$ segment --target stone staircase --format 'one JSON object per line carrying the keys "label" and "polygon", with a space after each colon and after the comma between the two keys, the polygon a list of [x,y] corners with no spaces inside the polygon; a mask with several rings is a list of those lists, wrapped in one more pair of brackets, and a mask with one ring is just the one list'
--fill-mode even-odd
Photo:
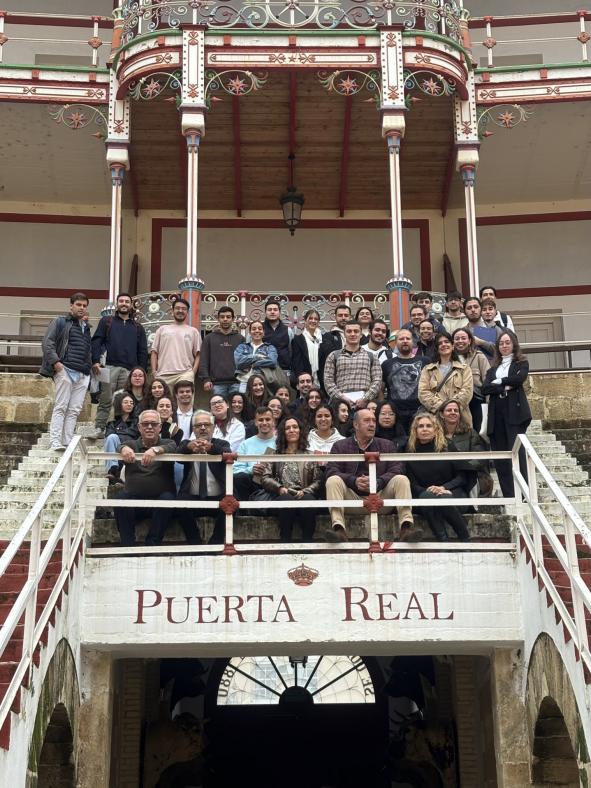
{"label": "stone staircase", "polygon": [[26,424],[4,423],[0,425],[0,487],[6,483],[12,471],[16,469],[24,457],[39,438],[43,432],[43,426],[36,424]]}
{"label": "stone staircase", "polygon": [[581,468],[587,472],[591,471],[591,420],[577,419],[573,419],[568,421],[543,421],[544,429],[548,430],[554,433],[559,441],[565,446],[566,451],[575,456]]}

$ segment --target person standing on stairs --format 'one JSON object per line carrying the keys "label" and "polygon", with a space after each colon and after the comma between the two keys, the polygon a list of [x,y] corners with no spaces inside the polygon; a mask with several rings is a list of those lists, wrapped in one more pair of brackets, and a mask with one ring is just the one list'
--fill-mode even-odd
{"label": "person standing on stairs", "polygon": [[82,409],[89,382],[91,369],[91,344],[90,327],[85,319],[89,299],[83,292],[76,292],[70,298],[70,309],[68,315],[58,317],[51,322],[42,340],[43,361],[39,372],[43,376],[53,378],[55,386],[55,401],[50,424],[50,448],[55,451],[64,451],[73,438],[77,420]]}

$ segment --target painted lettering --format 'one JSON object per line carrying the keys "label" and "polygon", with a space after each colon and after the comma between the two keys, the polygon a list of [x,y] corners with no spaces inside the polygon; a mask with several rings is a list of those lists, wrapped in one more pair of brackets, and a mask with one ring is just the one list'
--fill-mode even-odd
{"label": "painted lettering", "polygon": [[391,616],[386,616],[386,611],[393,612],[392,607],[392,600],[385,602],[385,597],[391,596],[396,602],[399,596],[393,592],[386,593],[377,593],[378,600],[379,612],[378,620],[387,621],[399,620],[400,616],[399,612]]}
{"label": "painted lettering", "polygon": [[449,615],[443,617],[439,615],[439,599],[440,593],[433,593],[432,591],[431,595],[433,599],[433,605],[434,611],[433,620],[453,620],[454,616],[454,611],[451,611]]}
{"label": "painted lettering", "polygon": [[[369,595],[367,590],[361,587],[342,587],[345,597],[345,617],[342,621],[352,621],[356,620],[353,614],[353,605],[356,605],[360,608],[363,619],[368,621],[373,620],[364,603],[367,601]],[[353,591],[360,592],[361,599],[353,600]]]}
{"label": "painted lettering", "polygon": [[190,609],[190,604],[192,597],[182,597],[185,601],[185,617],[180,619],[174,620],[172,612],[173,603],[177,597],[166,597],[167,605],[167,622],[175,624],[181,624],[186,623],[189,617]]}
{"label": "painted lettering", "polygon": [[[224,596],[225,606],[225,611],[223,623],[231,623],[231,614],[232,612],[236,613],[236,619],[238,622],[245,623],[245,620],[241,610],[245,600],[239,596]],[[237,600],[234,605],[231,604],[231,600]]]}
{"label": "painted lettering", "polygon": [[212,615],[212,607],[211,603],[217,603],[217,597],[213,596],[200,596],[196,597],[198,608],[198,615],[195,623],[203,624],[216,623],[218,622],[218,615],[214,618],[205,619],[204,614]]}
{"label": "painted lettering", "polygon": [[408,604],[403,619],[408,621],[411,612],[418,612],[420,620],[426,620],[427,618],[424,613],[416,594],[413,592],[410,596]]}
{"label": "painted lettering", "polygon": [[295,622],[295,619],[292,614],[286,597],[287,596],[283,595],[280,600],[274,617],[271,623],[276,623],[280,614],[287,616],[287,621],[291,622]]}
{"label": "painted lettering", "polygon": [[263,614],[263,600],[268,600],[273,601],[273,595],[248,595],[246,599],[247,603],[254,599],[258,600],[258,608],[257,617],[255,620],[256,623],[260,623],[264,621]]}
{"label": "painted lettering", "polygon": [[[137,616],[134,623],[139,624],[144,624],[143,613],[144,609],[153,608],[159,606],[162,600],[162,594],[156,590],[152,589],[135,589],[138,596],[137,603]],[[145,604],[145,594],[154,594],[154,601],[149,604]]]}

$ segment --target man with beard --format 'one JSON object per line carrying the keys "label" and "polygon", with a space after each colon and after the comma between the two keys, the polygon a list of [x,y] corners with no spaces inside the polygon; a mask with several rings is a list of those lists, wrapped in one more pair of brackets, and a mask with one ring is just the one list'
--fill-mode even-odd
{"label": "man with beard", "polygon": [[397,414],[398,420],[408,434],[410,425],[420,405],[418,397],[418,385],[422,369],[430,361],[420,356],[413,356],[413,338],[410,330],[402,328],[397,333],[395,353],[393,357],[385,362],[383,366],[383,375],[387,390],[387,399],[392,403]]}
{"label": "man with beard", "polygon": [[190,306],[185,299],[179,298],[174,302],[172,310],[173,324],[161,325],[155,333],[151,356],[151,366],[154,377],[162,378],[171,388],[178,382],[182,380],[189,381],[194,385],[195,377],[199,364],[201,343],[201,335],[196,328],[186,323]]}

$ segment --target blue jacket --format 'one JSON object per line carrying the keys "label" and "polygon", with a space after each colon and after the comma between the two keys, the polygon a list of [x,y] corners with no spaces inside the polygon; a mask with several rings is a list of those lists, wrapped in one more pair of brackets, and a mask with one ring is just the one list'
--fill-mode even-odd
{"label": "blue jacket", "polygon": [[272,344],[264,343],[255,350],[250,342],[243,342],[234,350],[234,359],[237,370],[242,371],[246,371],[252,369],[258,369],[266,367],[273,368],[277,366],[278,356],[276,348]]}
{"label": "blue jacket", "polygon": [[[38,373],[46,377],[53,377],[55,373],[54,364],[58,362],[64,362],[70,349],[70,332],[74,324],[79,322],[70,315],[58,317],[51,322],[47,329],[42,341],[42,364]],[[90,325],[84,325],[82,339],[77,350],[75,367],[86,374],[90,373],[91,359]]]}
{"label": "blue jacket", "polygon": [[106,365],[123,367],[129,370],[136,366],[147,369],[148,356],[146,335],[143,326],[131,319],[125,321],[116,314],[112,316],[102,317],[92,339],[92,363],[98,363],[102,354],[106,349]]}

